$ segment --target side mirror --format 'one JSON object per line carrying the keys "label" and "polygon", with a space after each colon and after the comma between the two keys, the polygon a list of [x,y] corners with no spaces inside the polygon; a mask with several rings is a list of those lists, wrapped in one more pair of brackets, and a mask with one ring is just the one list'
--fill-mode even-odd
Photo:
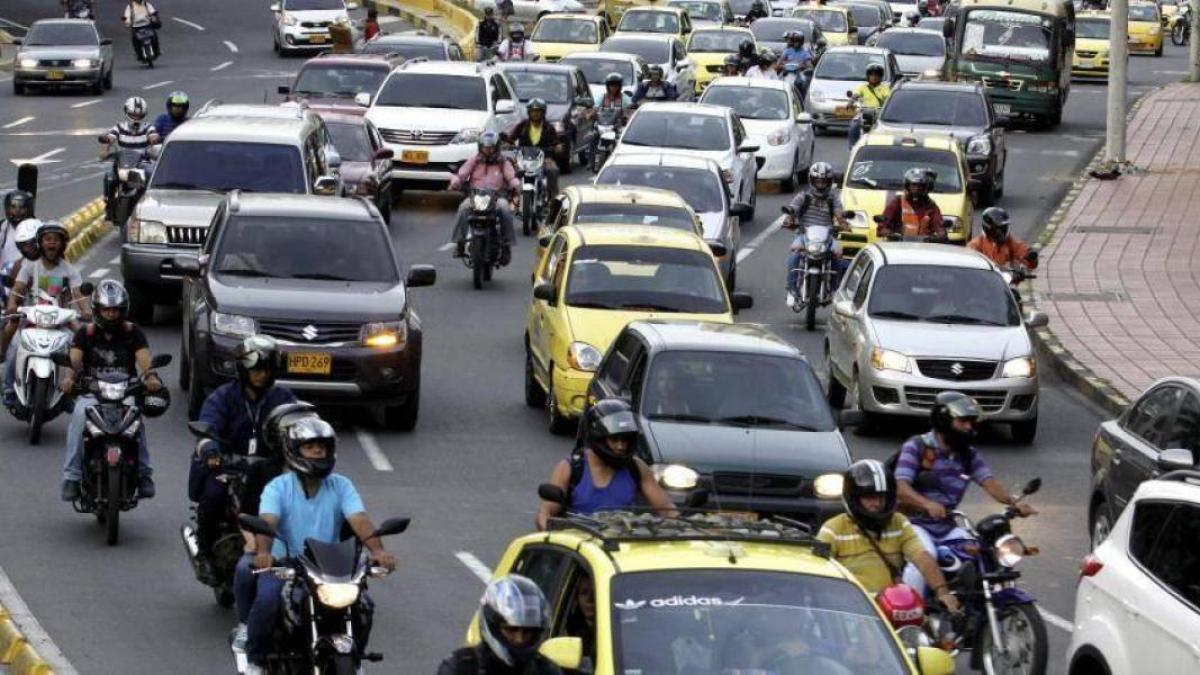
{"label": "side mirror", "polygon": [[942,32],[944,37],[948,39],[953,38],[954,34],[954,21],[948,19],[943,22],[942,27]]}
{"label": "side mirror", "polygon": [[677,73],[681,73],[689,67],[690,63],[689,61],[682,61],[676,65],[675,69]]}
{"label": "side mirror", "polygon": [[514,113],[515,109],[515,105],[512,99],[501,99],[496,102],[495,107],[495,113],[501,115]]}
{"label": "side mirror", "polygon": [[67,352],[60,351],[51,353],[51,359],[54,364],[63,367],[70,367],[72,366],[68,351]]}
{"label": "side mirror", "polygon": [[281,95],[290,95],[291,91],[290,86],[285,85],[281,85],[277,87],[277,93]]}
{"label": "side mirror", "polygon": [[436,281],[436,269],[431,265],[413,265],[409,271],[406,280],[407,287],[411,288],[433,286]]}
{"label": "side mirror", "polygon": [[356,104],[362,107],[370,107],[373,98],[369,92],[360,92],[354,96],[354,100]]}
{"label": "side mirror", "polygon": [[277,13],[281,11],[281,6],[278,2],[269,6],[269,11]]}
{"label": "side mirror", "polygon": [[997,115],[994,120],[994,126],[997,128],[1006,129],[1011,127],[1011,119],[1007,116],[1001,115]]}
{"label": "side mirror", "polygon": [[752,308],[754,303],[753,297],[751,294],[743,292],[734,292],[731,296],[731,302],[735,313],[741,310]]}
{"label": "side mirror", "polygon": [[177,256],[172,259],[172,264],[175,270],[184,276],[191,277],[196,277],[200,275],[201,271],[201,266],[198,257],[194,256]]}
{"label": "side mirror", "polygon": [[859,410],[835,410],[836,423],[839,428],[854,427],[861,425],[864,419],[862,412]]}
{"label": "side mirror", "polygon": [[1164,471],[1171,471],[1181,469],[1191,469],[1199,464],[1198,459],[1190,450],[1178,448],[1174,448],[1166,450],[1159,455],[1156,461],[1157,466]]}
{"label": "side mirror", "polygon": [[1026,318],[1026,324],[1028,328],[1035,329],[1047,326],[1049,322],[1048,317],[1044,312],[1036,311],[1031,311]]}
{"label": "side mirror", "polygon": [[796,119],[797,123],[802,124],[807,124],[811,125],[813,121],[812,115],[806,112],[802,112],[797,115]]}
{"label": "side mirror", "polygon": [[325,150],[325,157],[328,168],[333,172],[336,172],[342,166],[342,158],[339,152],[332,146],[327,146]]}
{"label": "side mirror", "polygon": [[95,288],[91,282],[83,282],[80,286],[79,290],[82,295],[89,296],[92,294]]}
{"label": "side mirror", "polygon": [[743,144],[738,148],[738,152],[751,153],[749,154],[757,153],[761,147],[757,145],[747,144]]}
{"label": "side mirror", "polygon": [[557,665],[561,669],[565,671],[573,671],[578,670],[583,654],[582,638],[576,637],[567,637],[563,636],[549,639],[542,643],[538,650],[540,654]]}
{"label": "side mirror", "polygon": [[538,245],[543,248],[549,247],[553,237],[553,233],[548,233],[540,236],[538,240]]}
{"label": "side mirror", "polygon": [[872,220],[877,224],[881,224],[885,222],[885,218],[882,214],[878,214],[874,216],[873,215]]}
{"label": "side mirror", "polygon": [[395,154],[393,148],[381,148],[375,152],[373,159],[377,161],[394,159]]}
{"label": "side mirror", "polygon": [[722,258],[726,256],[729,251],[723,242],[715,240],[706,241],[714,257],[718,258]]}
{"label": "side mirror", "polygon": [[632,97],[633,95],[633,90],[627,89],[622,92],[625,96]]}
{"label": "side mirror", "polygon": [[152,358],[150,364],[151,369],[156,369],[165,367],[172,362],[173,358],[170,354],[156,354]]}
{"label": "side mirror", "polygon": [[[11,44],[19,46],[23,44],[23,38],[14,38],[11,40]],[[106,40],[110,45],[112,41],[110,38],[101,38],[101,45],[104,45]]]}
{"label": "side mirror", "polygon": [[338,185],[338,179],[334,176],[327,175],[318,177],[314,183],[313,190],[314,194],[326,196],[332,196],[337,193]]}
{"label": "side mirror", "polygon": [[373,533],[371,537],[381,537],[404,533],[412,520],[406,517],[404,518],[398,518],[388,519],[381,523]]}
{"label": "side mirror", "polygon": [[918,647],[917,652],[918,670],[923,675],[953,675],[955,671],[955,661],[948,652],[932,647]]}
{"label": "side mirror", "polygon": [[[112,46],[113,42],[113,38],[101,38],[100,43],[101,46]],[[23,43],[20,39],[16,39],[12,43],[19,45]]]}
{"label": "side mirror", "polygon": [[555,290],[553,285],[549,283],[542,283],[534,287],[533,292],[533,298],[544,301],[549,303],[553,303],[555,299]]}
{"label": "side mirror", "polygon": [[544,483],[538,486],[537,493],[540,499],[549,502],[559,504],[565,507],[567,504],[567,496],[565,491],[559,486],[549,483]]}
{"label": "side mirror", "polygon": [[1021,496],[1027,496],[1032,495],[1038,492],[1042,484],[1042,479],[1039,477],[1035,477],[1024,485],[1021,491]]}
{"label": "side mirror", "polygon": [[749,204],[741,203],[733,203],[730,208],[730,215],[735,216],[744,221],[749,220],[752,214],[752,210]]}
{"label": "side mirror", "polygon": [[241,528],[257,535],[261,535],[271,537],[275,537],[276,533],[274,528],[260,517],[247,514],[239,514],[238,521]]}
{"label": "side mirror", "polygon": [[853,304],[848,300],[838,300],[833,303],[833,313],[844,318],[851,318],[854,314]]}
{"label": "side mirror", "polygon": [[349,1],[345,3],[345,8],[348,10],[355,10],[359,9],[360,5],[356,2]]}

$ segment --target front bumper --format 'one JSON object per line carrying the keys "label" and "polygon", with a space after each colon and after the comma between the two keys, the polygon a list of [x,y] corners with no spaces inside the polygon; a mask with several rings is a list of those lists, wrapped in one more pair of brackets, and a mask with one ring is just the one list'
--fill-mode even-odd
{"label": "front bumper", "polygon": [[559,406],[559,413],[570,418],[577,418],[581,416],[585,406],[587,395],[587,389],[595,373],[568,368],[563,370],[556,363],[554,367],[553,378],[554,394]]}
{"label": "front bumper", "polygon": [[892,371],[878,371],[866,366],[860,373],[859,389],[862,406],[867,412],[916,417],[927,417],[938,393],[947,390],[961,391],[976,400],[986,421],[1011,422],[1030,420],[1037,416],[1038,378],[998,378],[969,381],[951,381],[932,378],[917,374]]}
{"label": "front bumper", "polygon": [[289,26],[285,25],[280,28],[280,44],[289,49],[310,49],[315,50],[332,48],[333,40],[329,28],[306,28],[298,26]]}
{"label": "front bumper", "polygon": [[86,68],[62,67],[61,68],[36,66],[31,68],[27,68],[17,65],[14,71],[14,82],[23,85],[40,85],[51,86],[74,85],[90,85],[99,81],[102,77],[102,67]]}
{"label": "front bumper", "polygon": [[[477,144],[414,145],[386,142],[384,144],[395,152],[390,177],[394,181],[408,181],[432,183],[448,183],[461,165],[477,152]],[[424,153],[425,161],[420,161],[420,153]],[[406,150],[409,154],[406,161]]]}
{"label": "front bumper", "polygon": [[1071,71],[1072,77],[1097,77],[1106,78],[1109,74],[1109,59],[1106,57],[1096,57],[1098,58],[1084,60],[1076,58],[1073,62]]}
{"label": "front bumper", "polygon": [[810,95],[808,99],[806,109],[812,117],[815,126],[822,127],[848,128],[853,116],[835,115],[835,109],[849,105],[845,99],[814,101]]}
{"label": "front bumper", "polygon": [[1146,36],[1139,36],[1130,40],[1128,47],[1130,53],[1149,54],[1157,53],[1162,50],[1164,40],[1161,34],[1156,37],[1148,35]]}

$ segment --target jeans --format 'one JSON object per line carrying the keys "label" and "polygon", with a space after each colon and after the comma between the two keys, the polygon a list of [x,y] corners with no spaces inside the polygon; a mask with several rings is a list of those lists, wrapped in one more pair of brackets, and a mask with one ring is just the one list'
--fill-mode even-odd
{"label": "jeans", "polygon": [[[247,632],[247,655],[250,663],[265,666],[273,645],[273,634],[283,600],[281,596],[284,581],[271,573],[258,574],[252,606],[246,616]],[[241,610],[239,604],[239,616]]]}
{"label": "jeans", "polygon": [[[791,292],[797,292],[801,265],[805,255],[805,238],[803,234],[798,234],[793,241],[786,260],[787,278],[787,289]],[[832,282],[834,289],[838,286],[842,275],[849,265],[849,261],[841,256],[842,248],[840,243],[835,239],[832,246],[834,255],[832,266],[834,274]]]}
{"label": "jeans", "polygon": [[[913,529],[924,547],[936,564],[937,558],[937,545],[957,541],[972,539],[965,529],[956,527],[946,534],[939,537],[935,537],[923,528],[914,524]],[[913,588],[923,596],[926,591],[926,582],[920,571],[910,562],[905,567],[902,574],[903,582]]]}
{"label": "jeans", "polygon": [[238,624],[247,624],[251,610],[255,602],[257,593],[257,579],[253,572],[251,564],[253,557],[252,553],[244,553],[235,567],[233,590],[235,599],[235,612]]}
{"label": "jeans", "polygon": [[847,135],[850,149],[852,149],[861,137],[862,133],[862,122],[861,117],[857,116],[849,122],[849,125]]}
{"label": "jeans", "polygon": [[[98,403],[93,395],[82,395],[77,399],[68,424],[66,440],[65,459],[63,469],[63,479],[67,481],[78,481],[82,480],[83,438],[87,411]],[[153,471],[148,452],[145,430],[145,419],[138,431],[138,459],[140,476],[151,476]]]}
{"label": "jeans", "polygon": [[3,387],[3,392],[9,392],[13,391],[15,386],[16,358],[18,335],[14,334],[14,338],[10,341],[5,357]]}
{"label": "jeans", "polygon": [[[515,237],[513,215],[506,200],[497,199],[497,207],[502,233],[505,242],[511,246],[515,241]],[[461,203],[457,210],[455,226],[453,232],[452,241],[457,244],[466,241],[468,222],[468,217],[471,209],[469,197]]]}

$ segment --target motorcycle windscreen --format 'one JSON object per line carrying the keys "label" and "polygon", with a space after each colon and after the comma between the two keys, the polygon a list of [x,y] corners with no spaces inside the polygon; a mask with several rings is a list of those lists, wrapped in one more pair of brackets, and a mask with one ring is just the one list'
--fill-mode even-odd
{"label": "motorcycle windscreen", "polygon": [[355,540],[343,541],[335,543],[327,543],[309,538],[305,540],[304,551],[301,560],[308,568],[330,582],[350,582],[357,568],[359,548]]}

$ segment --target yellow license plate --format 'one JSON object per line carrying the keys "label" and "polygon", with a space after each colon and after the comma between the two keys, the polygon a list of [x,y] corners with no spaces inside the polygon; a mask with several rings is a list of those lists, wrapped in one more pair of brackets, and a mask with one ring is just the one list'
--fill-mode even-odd
{"label": "yellow license plate", "polygon": [[321,44],[326,43],[327,37],[323,35],[313,35],[309,37],[309,42],[316,44]]}
{"label": "yellow license plate", "polygon": [[423,164],[428,163],[429,159],[429,155],[428,151],[422,150],[403,150],[401,154],[401,161],[406,163]]}
{"label": "yellow license plate", "polygon": [[304,374],[327,375],[331,373],[332,363],[332,357],[330,353],[316,352],[292,352],[287,355],[287,369],[288,373]]}
{"label": "yellow license plate", "polygon": [[834,109],[833,114],[835,118],[843,119],[855,117],[855,111],[852,107],[844,106],[839,106]]}
{"label": "yellow license plate", "polygon": [[65,79],[65,72],[56,70],[51,70],[46,73],[46,78],[49,80],[61,80]]}

